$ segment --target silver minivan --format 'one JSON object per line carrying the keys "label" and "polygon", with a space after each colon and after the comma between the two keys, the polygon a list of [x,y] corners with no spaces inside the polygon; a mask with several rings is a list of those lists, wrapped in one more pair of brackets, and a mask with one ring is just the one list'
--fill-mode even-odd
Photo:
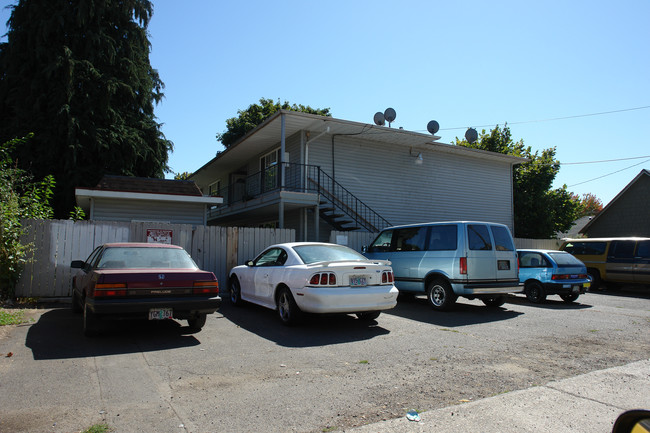
{"label": "silver minivan", "polygon": [[391,261],[394,274],[396,287],[402,292],[410,294],[426,294],[431,306],[437,310],[447,310],[451,308],[459,295],[471,299],[481,299],[487,306],[501,306],[505,301],[507,293],[521,293],[524,287],[519,283],[517,254],[512,236],[507,226],[495,223],[468,221],[452,221],[398,226],[385,229],[380,233],[370,246],[364,249],[364,254],[371,259],[386,259]]}

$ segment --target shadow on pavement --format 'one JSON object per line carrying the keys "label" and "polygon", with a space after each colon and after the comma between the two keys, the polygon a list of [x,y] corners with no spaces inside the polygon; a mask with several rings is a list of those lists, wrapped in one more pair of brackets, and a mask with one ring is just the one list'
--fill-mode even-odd
{"label": "shadow on pavement", "polygon": [[[522,314],[524,314],[520,312],[507,309],[507,302],[504,306],[496,308],[483,305],[476,305],[464,303],[461,297],[452,310],[443,312],[433,310],[425,297],[399,297],[397,307],[384,313],[438,326],[453,328],[454,327],[493,322],[511,319]],[[510,303],[510,298],[506,301]]]}
{"label": "shadow on pavement", "polygon": [[156,321],[137,320],[121,321],[112,321],[105,324],[103,332],[96,337],[90,338],[84,337],[82,331],[82,316],[71,312],[69,308],[61,308],[51,310],[42,314],[37,322],[30,327],[26,339],[26,346],[31,349],[34,360],[79,358],[154,351],[195,346],[201,344],[190,332],[188,327],[182,326],[174,320]]}
{"label": "shadow on pavement", "polygon": [[592,308],[593,306],[582,302],[580,296],[575,302],[568,303],[564,301],[557,295],[549,295],[543,303],[533,303],[528,300],[525,295],[517,296],[512,295],[508,297],[507,302],[511,304],[522,305],[536,308],[540,308],[556,310],[578,310]]}
{"label": "shadow on pavement", "polygon": [[290,327],[281,324],[275,311],[254,304],[246,303],[240,307],[236,307],[229,303],[223,303],[220,312],[226,319],[238,326],[263,338],[285,347],[307,347],[322,346],[367,340],[379,336],[388,334],[390,331],[380,326],[384,312],[376,320],[370,321],[359,320],[353,315],[325,315],[313,314],[305,315],[300,324]]}

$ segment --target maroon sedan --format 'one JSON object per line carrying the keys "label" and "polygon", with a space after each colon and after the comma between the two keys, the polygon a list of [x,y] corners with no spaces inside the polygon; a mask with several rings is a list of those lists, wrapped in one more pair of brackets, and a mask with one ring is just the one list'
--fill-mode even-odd
{"label": "maroon sedan", "polygon": [[186,251],[180,246],[148,243],[111,243],[98,246],[85,261],[78,260],[71,262],[71,267],[81,269],[72,279],[72,307],[75,312],[84,312],[83,328],[85,336],[91,336],[97,333],[99,322],[102,319],[146,318],[150,320],[186,319],[192,331],[199,331],[206,322],[206,316],[218,310],[221,304],[218,281],[212,272],[200,270]]}

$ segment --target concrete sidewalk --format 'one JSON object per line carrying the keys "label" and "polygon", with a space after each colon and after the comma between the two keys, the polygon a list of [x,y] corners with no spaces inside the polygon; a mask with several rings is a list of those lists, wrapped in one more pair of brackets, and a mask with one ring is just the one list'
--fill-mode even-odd
{"label": "concrete sidewalk", "polygon": [[567,379],[551,382],[545,385],[507,393],[474,402],[461,404],[421,413],[419,422],[409,421],[405,417],[368,425],[343,431],[354,433],[428,432],[443,433],[475,432],[486,433],[519,432],[538,432],[560,433],[565,432],[610,433],[616,419],[622,412],[632,409],[650,409],[650,359],[621,366],[593,372]]}

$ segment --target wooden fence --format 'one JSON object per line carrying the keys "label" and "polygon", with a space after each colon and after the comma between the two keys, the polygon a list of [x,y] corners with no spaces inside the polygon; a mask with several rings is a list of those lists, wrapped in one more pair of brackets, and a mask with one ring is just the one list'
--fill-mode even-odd
{"label": "wooden fence", "polygon": [[162,240],[181,246],[187,250],[201,269],[212,271],[217,276],[223,291],[227,286],[228,269],[254,257],[265,247],[275,243],[290,242],[295,241],[295,231],[288,229],[274,229],[244,228],[137,222],[102,222],[59,220],[28,220],[23,222],[26,232],[22,239],[23,244],[33,243],[35,248],[16,288],[16,297],[70,297],[72,271],[70,267],[71,260],[85,260],[96,246],[109,242],[146,242],[153,239]]}

